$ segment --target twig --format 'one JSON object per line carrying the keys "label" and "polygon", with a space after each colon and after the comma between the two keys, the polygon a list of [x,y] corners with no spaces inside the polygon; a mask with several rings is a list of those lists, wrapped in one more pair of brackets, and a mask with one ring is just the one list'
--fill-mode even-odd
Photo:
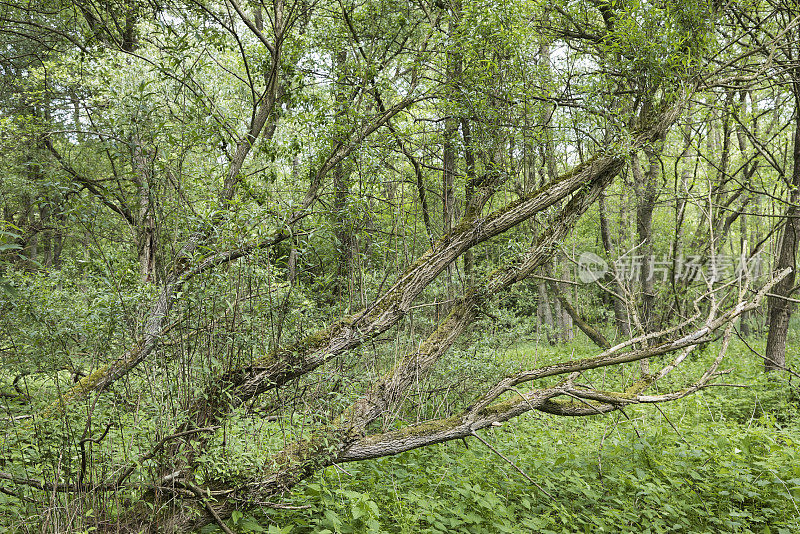
{"label": "twig", "polygon": [[564,393],[572,398],[576,399],[590,408],[596,411],[598,415],[602,415],[605,413],[598,407],[590,403],[586,400],[580,397],[569,391],[565,391]]}
{"label": "twig", "polygon": [[472,435],[504,460],[527,479],[532,484],[538,488],[543,493],[548,496],[551,500],[555,500],[555,498],[537,483],[526,473],[513,462],[494,447],[482,438],[474,431],[472,431]]}
{"label": "twig", "polygon": [[514,392],[518,395],[525,401],[526,401],[529,406],[532,410],[535,410],[536,408],[527,397],[525,397],[516,387],[510,386],[509,390]]}
{"label": "twig", "polygon": [[215,521],[225,534],[234,534],[225,524],[221,518],[208,500],[204,498],[200,498],[209,513],[211,514]]}
{"label": "twig", "polygon": [[[738,337],[753,354],[765,361],[767,361],[766,356],[761,354],[752,347],[741,334],[738,329],[734,326],[735,331]],[[800,374],[799,374],[789,367],[784,365],[781,369],[794,376],[797,378],[800,378]]]}
{"label": "twig", "polygon": [[767,293],[766,296],[778,299],[787,301],[793,303],[800,303],[800,300],[780,295],[772,293]]}
{"label": "twig", "polygon": [[578,286],[582,284],[572,281],[559,279],[551,277],[540,275],[529,275],[529,278],[539,279],[549,281],[561,283]]}
{"label": "twig", "polygon": [[136,466],[154,457],[168,441],[200,432],[206,432],[213,431],[219,428],[219,426],[211,426],[213,427],[208,427],[192,429],[167,436],[163,438],[159,442],[151,451],[151,452],[138,459],[137,464],[128,466],[120,475],[114,485],[119,487],[125,479],[135,470]]}
{"label": "twig", "polygon": [[636,434],[638,439],[641,439],[641,435],[639,434],[638,430],[635,425],[633,420],[629,417],[622,407],[617,408],[625,417],[627,421],[631,423],[631,426]]}
{"label": "twig", "polygon": [[658,404],[654,404],[654,405],[676,433],[681,439],[683,441],[688,443],[681,433],[680,432],[666,415],[663,410],[662,410]]}
{"label": "twig", "polygon": [[208,500],[206,492],[198,486],[186,480],[181,480],[179,483],[184,486],[193,493],[200,499],[207,510],[221,529],[227,534],[234,534],[227,526]]}
{"label": "twig", "polygon": [[[85,437],[79,441],[81,457],[80,471],[79,471],[77,484],[79,488],[83,485],[86,469],[86,449],[85,445],[87,442],[99,444],[103,441],[112,427],[113,423],[109,422],[104,431],[99,438],[87,438]],[[84,432],[84,437],[88,430],[91,419],[91,415],[87,421],[87,426]]]}
{"label": "twig", "polygon": [[23,495],[20,495],[12,491],[2,487],[0,487],[0,493],[28,502],[28,503],[37,504],[37,501]]}
{"label": "twig", "polygon": [[253,503],[259,506],[263,506],[277,509],[296,510],[301,510],[310,509],[313,507],[310,505],[290,505],[277,503],[266,501],[257,501]]}
{"label": "twig", "polygon": [[353,475],[337,464],[333,463],[332,466],[347,475],[352,477]]}

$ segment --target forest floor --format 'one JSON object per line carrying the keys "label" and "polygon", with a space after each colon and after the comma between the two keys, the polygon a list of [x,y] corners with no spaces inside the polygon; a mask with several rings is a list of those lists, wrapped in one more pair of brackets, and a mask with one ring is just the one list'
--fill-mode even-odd
{"label": "forest floor", "polygon": [[[481,434],[497,453],[477,440],[453,442],[372,461],[331,467],[294,491],[290,499],[300,510],[263,510],[255,515],[235,515],[231,527],[238,532],[327,533],[391,532],[396,533],[475,533],[528,532],[536,533],[617,532],[656,533],[747,532],[788,534],[800,532],[800,425],[797,380],[789,381],[787,374],[764,377],[760,362],[742,342],[733,342],[723,366],[732,371],[720,381],[748,387],[713,387],[679,401],[658,406],[636,406],[604,416],[569,418],[531,414]],[[521,365],[595,352],[591,346],[578,341],[557,346],[519,345],[496,356],[506,363]],[[701,352],[683,371],[685,378],[699,374],[714,355],[710,350]],[[750,342],[758,351],[764,343]]]}

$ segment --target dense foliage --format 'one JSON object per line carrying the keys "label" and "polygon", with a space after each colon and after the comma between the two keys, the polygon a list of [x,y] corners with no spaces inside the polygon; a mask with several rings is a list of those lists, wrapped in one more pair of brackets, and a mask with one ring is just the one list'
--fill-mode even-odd
{"label": "dense foliage", "polygon": [[800,529],[796,373],[792,367],[798,333],[792,322],[800,228],[800,30],[795,0],[710,1],[706,0],[409,1],[49,0],[0,3],[0,393],[6,431],[0,443],[0,528],[23,532],[452,532],[793,532]]}

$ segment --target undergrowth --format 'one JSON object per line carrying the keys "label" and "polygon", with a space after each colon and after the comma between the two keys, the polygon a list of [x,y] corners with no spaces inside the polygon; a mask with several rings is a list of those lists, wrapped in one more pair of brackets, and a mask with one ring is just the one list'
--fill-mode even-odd
{"label": "undergrowth", "polygon": [[[800,433],[796,388],[784,375],[764,376],[756,359],[735,342],[726,361],[735,367],[721,381],[748,387],[713,387],[682,400],[658,406],[639,406],[603,416],[574,419],[531,414],[481,434],[489,443],[513,462],[513,466],[477,440],[457,441],[376,460],[331,467],[296,489],[288,500],[297,510],[263,508],[252,514],[236,513],[228,525],[236,532],[305,533],[482,533],[523,532],[548,533],[601,532],[667,533],[746,532],[789,534],[800,531],[800,462],[798,456]],[[529,362],[557,357],[576,357],[592,350],[578,342],[533,355],[529,346],[506,352],[501,359]],[[687,364],[674,383],[696,376],[713,356],[711,349]],[[531,477],[539,487],[526,480],[519,470]]]}

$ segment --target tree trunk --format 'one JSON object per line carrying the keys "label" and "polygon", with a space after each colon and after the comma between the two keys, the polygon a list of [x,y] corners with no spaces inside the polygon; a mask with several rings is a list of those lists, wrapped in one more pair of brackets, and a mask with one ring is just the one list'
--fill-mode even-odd
{"label": "tree trunk", "polygon": [[[293,236],[290,241],[290,248],[287,260],[287,281],[294,285],[297,279],[297,241]],[[292,164],[292,178],[295,182],[300,179],[299,166],[299,158],[295,155]],[[261,13],[259,9],[257,13]]]}
{"label": "tree trunk", "polygon": [[[350,193],[350,176],[345,166],[345,161],[340,161],[333,170],[334,194],[333,208],[334,228],[336,252],[335,257],[336,277],[334,295],[339,299],[348,298],[347,308],[353,307],[353,258],[355,243],[352,226],[352,218],[349,216],[347,206]],[[337,53],[334,64],[334,74],[337,79],[335,94],[336,109],[335,126],[337,132],[345,131],[345,120],[347,100],[345,81],[345,72],[346,52],[343,48]],[[344,139],[335,139],[334,144],[344,142]]]}
{"label": "tree trunk", "polygon": [[540,324],[544,324],[546,331],[546,336],[549,344],[555,344],[556,338],[556,331],[553,319],[553,315],[551,309],[549,296],[545,282],[538,282],[538,294],[537,315],[539,316]]}
{"label": "tree trunk", "polygon": [[786,299],[791,297],[795,279],[796,260],[798,245],[800,241],[800,174],[800,78],[792,83],[795,99],[795,125],[793,153],[793,170],[790,185],[789,205],[786,211],[786,215],[778,252],[778,256],[774,271],[779,271],[787,267],[792,269],[791,273],[776,285],[768,301],[768,333],[764,369],[768,372],[785,368],[786,358],[786,344],[790,320],[793,312],[793,303]]}
{"label": "tree trunk", "polygon": [[[744,260],[748,252],[748,238],[747,217],[743,214],[740,218],[740,261]],[[750,312],[745,312],[740,317],[739,326],[740,332],[743,337],[748,337],[751,335],[750,320]]]}
{"label": "tree trunk", "polygon": [[561,303],[557,298],[553,298],[552,300],[554,321],[555,323],[556,332],[554,337],[558,343],[566,341],[566,330],[567,328],[564,322],[564,313],[561,307]]}
{"label": "tree trunk", "polygon": [[133,147],[132,160],[134,179],[138,188],[138,210],[135,227],[138,259],[140,270],[140,279],[142,283],[156,283],[156,258],[157,236],[154,210],[155,204],[152,194],[154,187],[153,178],[154,156],[151,150],[145,146],[145,141],[138,135],[134,135],[131,142]]}
{"label": "tree trunk", "polygon": [[643,257],[639,279],[642,296],[640,317],[645,333],[649,333],[653,326],[653,308],[655,300],[655,278],[653,270],[654,252],[652,236],[652,226],[653,214],[657,197],[657,181],[660,175],[659,147],[646,146],[643,150],[647,157],[649,167],[643,172],[637,153],[633,153],[632,164],[637,201],[636,218],[636,226],[638,238],[637,245],[641,245],[635,254]]}
{"label": "tree trunk", "polygon": [[44,255],[42,265],[47,269],[51,268],[53,264],[53,233],[52,225],[51,208],[49,200],[46,197],[39,206],[42,238],[42,247]]}
{"label": "tree trunk", "polygon": [[[611,283],[611,287],[615,294],[611,296],[617,330],[621,336],[626,338],[630,337],[631,333],[627,310],[625,302],[615,295],[623,295],[622,289],[618,281],[615,278]],[[599,215],[600,221],[601,239],[607,258],[613,260],[614,250],[610,237],[608,220],[605,207],[605,196],[601,195],[599,201]]]}
{"label": "tree trunk", "polygon": [[[455,215],[455,196],[454,185],[456,169],[457,153],[456,142],[459,120],[455,115],[451,105],[447,107],[447,115],[445,119],[442,158],[443,165],[442,180],[442,201],[443,235],[447,235],[453,227]],[[455,87],[461,74],[461,54],[454,50],[447,50],[447,78],[448,86],[451,91],[451,97],[454,101],[457,95]],[[447,314],[454,296],[453,278],[454,274],[454,266],[448,264],[445,275],[445,304],[440,307],[440,315]],[[458,25],[457,20],[459,14],[456,10],[458,4],[455,4],[450,15],[449,34],[454,37]]]}
{"label": "tree trunk", "polygon": [[[461,118],[461,128],[465,151],[464,157],[466,170],[464,200],[464,220],[471,220],[480,215],[477,207],[473,205],[474,199],[476,176],[476,165],[472,141],[472,136],[470,122],[468,118]],[[467,286],[471,286],[474,281],[474,258],[473,251],[470,249],[464,253],[464,273]]]}

